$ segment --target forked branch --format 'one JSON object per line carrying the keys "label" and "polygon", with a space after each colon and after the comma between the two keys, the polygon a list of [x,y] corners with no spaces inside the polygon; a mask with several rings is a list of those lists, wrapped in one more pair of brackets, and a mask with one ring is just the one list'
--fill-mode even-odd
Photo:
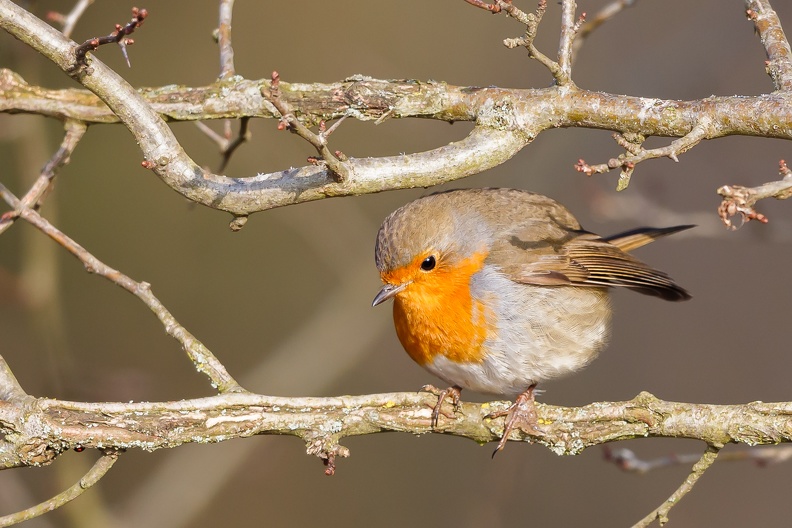
{"label": "forked branch", "polygon": [[138,297],[159,318],[167,333],[180,343],[197,370],[208,376],[216,389],[221,392],[239,392],[243,390],[216,357],[204,345],[182,326],[154,295],[149,284],[144,282],[137,282],[119,271],[108,266],[94,256],[79,244],[54,226],[34,210],[26,206],[4,186],[0,182],[0,195],[14,210],[13,214],[25,220],[41,231],[68,251],[82,262],[87,271],[100,275]]}
{"label": "forked branch", "polygon": [[756,202],[762,199],[771,197],[782,200],[792,197],[792,171],[788,167],[784,159],[779,161],[779,173],[782,179],[751,188],[737,185],[724,185],[717,190],[718,194],[724,197],[718,209],[718,213],[725,226],[731,229],[736,229],[730,218],[739,214],[743,223],[752,220],[756,220],[762,223],[768,223],[767,217],[753,208]]}

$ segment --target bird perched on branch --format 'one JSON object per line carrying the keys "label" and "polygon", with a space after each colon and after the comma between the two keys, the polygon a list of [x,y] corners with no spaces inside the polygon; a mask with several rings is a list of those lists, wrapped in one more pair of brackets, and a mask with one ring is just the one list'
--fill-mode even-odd
{"label": "bird perched on branch", "polygon": [[654,269],[627,253],[660,237],[692,227],[642,228],[605,238],[585,231],[566,208],[546,196],[522,190],[489,188],[447,191],[420,198],[398,209],[385,219],[377,235],[375,255],[383,286],[373,301],[373,306],[394,298],[393,314],[397,337],[412,359],[451,386],[443,391],[426,386],[439,396],[431,418],[435,427],[445,398],[457,405],[462,388],[515,399],[507,411],[490,416],[506,416],[503,434],[495,453],[502,449],[515,425],[531,434],[541,435],[533,402],[536,384],[577,371],[593,360],[608,341],[611,318],[609,287],[623,287],[670,301],[688,300],[691,296],[664,273]]}

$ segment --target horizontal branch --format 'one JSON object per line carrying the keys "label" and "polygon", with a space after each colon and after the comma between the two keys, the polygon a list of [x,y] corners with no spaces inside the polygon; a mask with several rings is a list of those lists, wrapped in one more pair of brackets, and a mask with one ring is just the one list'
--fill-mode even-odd
{"label": "horizontal branch", "polygon": [[[561,91],[554,87],[539,89],[515,89],[492,87],[465,87],[430,81],[381,80],[358,75],[333,83],[291,83],[280,81],[281,95],[302,119],[316,123],[350,116],[362,121],[379,121],[392,118],[423,118],[450,122],[465,121],[487,121],[487,117],[500,117],[509,119],[502,125],[534,135],[545,129],[563,127],[580,127],[630,132],[646,136],[682,137],[688,134],[703,120],[708,122],[709,138],[737,135],[792,139],[792,98],[784,93],[765,94],[754,96],[717,96],[687,101],[637,97],[577,89]],[[261,93],[263,87],[269,89],[270,79],[250,80],[237,77],[230,81],[221,81],[202,87],[169,86],[139,89],[135,93],[166,121],[210,120],[249,117],[278,119],[280,115]],[[119,117],[90,91],[79,89],[52,90],[28,84],[12,70],[0,68],[0,113],[29,113],[61,119],[69,118],[93,124],[119,123]]]}
{"label": "horizontal branch", "polygon": [[[443,84],[377,80],[359,77],[332,84],[281,84],[282,95],[308,120],[329,120],[349,115],[367,121],[390,117],[418,117],[454,121],[479,121],[479,126],[464,140],[430,151],[393,157],[349,159],[350,180],[336,184],[323,166],[309,166],[247,178],[231,178],[210,174],[194,165],[176,142],[168,152],[176,152],[174,157],[156,158],[160,144],[142,143],[144,154],[167,184],[194,201],[240,215],[275,207],[326,197],[368,193],[398,188],[431,186],[480,172],[509,159],[544,129],[575,126],[623,131],[648,136],[684,137],[696,129],[700,136],[708,139],[728,135],[751,135],[792,139],[792,106],[787,96],[775,94],[752,97],[713,97],[692,101],[671,101],[614,95],[577,89],[561,92],[555,88],[532,90],[456,87]],[[140,90],[140,95],[159,115],[170,120],[213,119],[247,116],[276,117],[277,113],[264,110],[270,105],[260,93],[269,81],[235,80],[198,88],[170,87]],[[38,113],[99,123],[116,122],[115,115],[96,97],[83,90],[46,90],[28,85],[9,70],[0,70],[0,111]]]}
{"label": "horizontal branch", "polygon": [[[507,408],[509,402],[461,403],[451,420],[442,415],[434,432],[430,424],[435,397],[426,393],[399,393],[321,398],[296,398],[274,397],[245,393],[228,393],[200,399],[153,403],[84,403],[45,399],[34,400],[24,406],[0,401],[0,429],[5,433],[5,442],[14,444],[13,452],[32,455],[17,459],[0,452],[0,465],[39,465],[48,463],[63,450],[76,447],[153,450],[197,442],[208,443],[261,434],[293,435],[304,439],[311,453],[324,458],[335,454],[346,455],[346,450],[337,443],[345,437],[393,431],[421,434],[435,432],[468,438],[479,443],[499,440],[504,420],[487,418],[491,412]],[[532,437],[519,430],[512,432],[511,440],[540,442],[557,454],[577,454],[588,447],[608,442],[643,437],[667,437],[697,439],[718,447],[731,442],[750,445],[773,444],[792,441],[792,403],[750,403],[742,405],[715,405],[665,402],[645,392],[630,401],[594,403],[577,409],[538,404],[539,423],[546,434],[540,438]]]}
{"label": "horizontal branch", "polygon": [[[701,141],[734,134],[792,139],[792,94],[785,90],[752,97],[712,97],[690,101],[676,101],[616,95],[579,89],[574,84],[533,90],[449,86],[443,83],[377,80],[359,76],[331,84],[279,84],[282,107],[292,109],[294,124],[308,126],[348,116],[380,122],[388,118],[419,117],[450,121],[474,121],[476,126],[465,139],[428,151],[380,158],[313,159],[316,164],[248,177],[232,178],[203,169],[183,150],[163,118],[173,120],[261,117],[275,118],[281,115],[268,99],[272,86],[269,80],[248,81],[237,76],[202,88],[166,87],[136,91],[117,74],[94,56],[83,62],[75,59],[76,43],[8,0],[0,0],[0,27],[43,54],[96,95],[80,90],[51,91],[29,86],[10,70],[0,70],[0,112],[29,112],[88,122],[121,122],[132,132],[142,152],[143,166],[153,171],[169,186],[192,201],[236,215],[231,227],[238,230],[252,212],[334,196],[358,195],[396,189],[433,186],[476,174],[507,161],[544,130],[561,127],[585,127],[618,131],[622,137],[681,137],[665,149],[644,150],[646,160],[659,155],[674,156]],[[773,34],[774,22],[766,5],[762,12],[753,14],[772,59],[781,64],[784,57]],[[634,168],[629,156],[612,161],[622,167],[622,189]],[[574,2],[565,2],[565,25],[573,24]]]}

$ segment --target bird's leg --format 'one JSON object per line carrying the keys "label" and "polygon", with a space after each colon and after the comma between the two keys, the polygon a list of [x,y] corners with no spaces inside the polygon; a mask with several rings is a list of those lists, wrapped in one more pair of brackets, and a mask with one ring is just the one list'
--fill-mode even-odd
{"label": "bird's leg", "polygon": [[[421,391],[429,392],[437,396],[438,400],[432,411],[432,428],[436,428],[439,420],[439,416],[442,411],[442,404],[447,397],[450,397],[455,411],[458,407],[460,402],[462,388],[456,385],[450,387],[446,389],[439,389],[430,384],[422,386]],[[454,418],[453,412],[451,415],[444,413],[442,414],[450,419]]]}
{"label": "bird's leg", "polygon": [[493,457],[504,448],[515,425],[528,434],[541,436],[544,433],[538,427],[538,418],[535,406],[534,390],[537,384],[532,384],[527,390],[517,396],[514,403],[506,410],[492,413],[487,417],[492,418],[506,416],[502,437],[498,445],[493,453]]}

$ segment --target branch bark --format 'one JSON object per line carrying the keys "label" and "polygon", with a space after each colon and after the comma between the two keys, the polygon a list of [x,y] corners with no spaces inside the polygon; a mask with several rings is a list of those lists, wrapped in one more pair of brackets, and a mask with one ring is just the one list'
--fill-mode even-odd
{"label": "branch bark", "polygon": [[[166,184],[193,201],[243,217],[266,209],[329,197],[364,194],[394,189],[431,186],[472,175],[507,161],[544,130],[560,127],[583,127],[615,130],[625,134],[687,138],[695,130],[697,141],[732,135],[746,135],[792,139],[792,107],[788,90],[752,97],[711,97],[687,102],[623,96],[583,90],[571,84],[536,90],[460,87],[438,83],[378,81],[360,76],[330,85],[280,84],[285,102],[309,124],[351,115],[360,119],[380,119],[392,117],[423,117],[452,121],[474,121],[476,126],[464,140],[429,151],[383,158],[349,158],[342,163],[349,177],[336,183],[326,166],[308,166],[244,178],[229,178],[200,168],[184,151],[160,116],[176,120],[280,116],[261,93],[269,89],[269,80],[249,81],[236,77],[200,89],[168,88],[136,91],[94,56],[88,68],[74,64],[74,43],[8,0],[0,0],[0,26],[32,46],[96,94],[110,109],[103,109],[96,99],[81,91],[48,91],[30,87],[10,71],[2,71],[2,112],[32,112],[95,122],[109,122],[119,118],[134,135],[142,151],[145,166],[153,170]],[[768,50],[779,49],[777,38],[767,42]],[[774,60],[782,64],[783,53],[773,51]],[[567,15],[572,12],[573,3],[566,3]]]}
{"label": "branch bark", "polygon": [[[348,452],[338,442],[346,437],[386,432],[421,434],[434,432],[467,438],[479,443],[499,440],[503,426],[503,418],[489,419],[488,414],[508,407],[509,402],[461,403],[451,420],[442,415],[436,430],[431,427],[431,412],[437,398],[427,393],[398,393],[320,398],[287,398],[244,393],[228,393],[204,398],[171,402],[135,403],[88,403],[32,398],[23,405],[0,401],[0,425],[5,435],[5,443],[16,447],[11,451],[27,455],[13,458],[6,449],[0,455],[0,463],[5,467],[47,464],[63,451],[73,447],[151,450],[176,447],[186,443],[210,443],[262,434],[293,435],[305,440],[309,452],[325,459],[331,455],[347,456]],[[715,447],[735,442],[750,445],[770,445],[792,441],[792,403],[749,403],[741,405],[712,405],[663,401],[644,391],[632,400],[620,402],[597,402],[577,409],[537,403],[539,419],[545,434],[535,438],[521,431],[513,431],[510,440],[541,443],[559,455],[575,455],[594,445],[640,437],[663,437],[697,439]]]}

